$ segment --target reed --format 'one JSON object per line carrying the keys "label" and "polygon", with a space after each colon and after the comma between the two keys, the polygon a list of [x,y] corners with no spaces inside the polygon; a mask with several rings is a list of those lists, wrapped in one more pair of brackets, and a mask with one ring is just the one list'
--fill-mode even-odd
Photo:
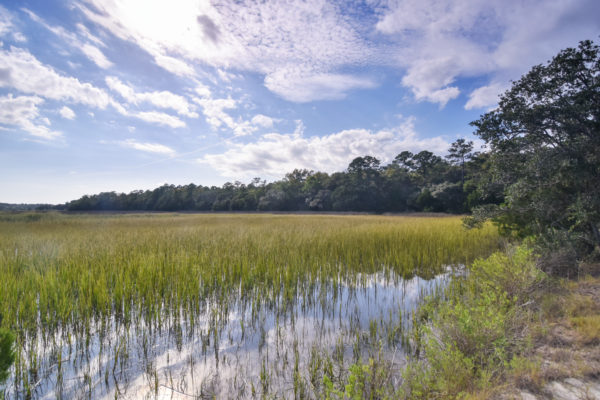
{"label": "reed", "polygon": [[[414,276],[430,278],[442,272],[447,265],[467,264],[498,249],[500,239],[495,228],[487,226],[479,230],[464,231],[459,217],[340,215],[190,214],[68,215],[55,213],[33,214],[0,214],[0,309],[3,315],[2,326],[16,332],[20,355],[14,373],[27,370],[18,380],[28,383],[40,346],[51,346],[58,336],[62,341],[55,348],[74,342],[83,349],[109,331],[122,329],[124,339],[113,347],[114,365],[110,374],[116,376],[119,364],[127,354],[127,331],[131,327],[149,337],[167,327],[181,343],[183,332],[172,328],[184,324],[188,333],[199,331],[205,352],[212,347],[218,359],[218,345],[230,311],[234,309],[247,310],[248,319],[239,323],[243,331],[258,322],[262,310],[268,309],[278,316],[292,310],[300,302],[308,308],[321,302],[324,309],[329,295],[336,296],[341,284],[356,287],[366,284],[366,277],[376,273],[391,279],[408,279]],[[399,335],[391,319],[385,323],[390,343]],[[266,369],[262,374],[262,385],[268,386]],[[377,334],[379,323],[374,321],[371,330]]]}

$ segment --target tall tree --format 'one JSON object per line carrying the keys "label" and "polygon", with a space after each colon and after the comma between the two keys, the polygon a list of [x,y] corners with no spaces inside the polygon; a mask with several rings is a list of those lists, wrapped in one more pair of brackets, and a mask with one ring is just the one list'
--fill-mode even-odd
{"label": "tall tree", "polygon": [[417,175],[420,179],[423,185],[426,185],[434,183],[438,183],[443,180],[442,178],[444,167],[447,163],[442,158],[427,150],[424,150],[412,156],[412,164]]}
{"label": "tall tree", "polygon": [[505,205],[494,210],[496,220],[502,226],[522,234],[536,234],[543,239],[562,238],[582,254],[600,253],[600,48],[591,41],[581,41],[578,47],[563,50],[546,65],[537,65],[501,96],[498,108],[483,115],[471,124],[477,128],[476,134],[489,145],[491,169],[495,180],[505,186]]}
{"label": "tall tree", "polygon": [[473,141],[467,141],[463,138],[460,138],[451,144],[451,146],[448,151],[450,153],[445,157],[449,159],[452,163],[460,165],[461,169],[461,183],[464,187],[465,177],[465,162],[471,159],[473,155],[472,151],[473,149]]}

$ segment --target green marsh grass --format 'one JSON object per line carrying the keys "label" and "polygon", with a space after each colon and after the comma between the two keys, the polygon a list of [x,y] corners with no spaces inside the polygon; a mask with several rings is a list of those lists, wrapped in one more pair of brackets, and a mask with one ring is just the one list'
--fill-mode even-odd
{"label": "green marsh grass", "polygon": [[[17,391],[27,392],[39,379],[40,347],[54,349],[56,362],[45,364],[61,370],[64,346],[75,346],[83,354],[92,341],[110,336],[110,332],[136,332],[150,337],[166,328],[179,344],[184,340],[181,327],[184,322],[190,335],[198,327],[205,352],[212,347],[218,360],[218,342],[228,340],[221,335],[230,311],[238,309],[248,310],[249,320],[240,320],[241,331],[257,323],[262,310],[267,309],[278,316],[294,309],[299,300],[309,308],[320,302],[324,308],[330,295],[335,297],[340,285],[359,287],[368,283],[368,277],[376,273],[391,279],[431,278],[443,272],[447,265],[469,264],[475,258],[488,255],[500,245],[495,227],[487,226],[480,230],[464,230],[458,217],[342,215],[180,214],[68,215],[55,213],[31,214],[0,214],[0,307],[3,327],[15,331],[19,348],[13,381]],[[104,351],[113,353],[114,367],[105,373],[117,382],[118,362],[126,362],[129,351],[126,338]],[[258,386],[267,387],[267,371],[263,371]],[[378,331],[376,322],[371,330]]]}

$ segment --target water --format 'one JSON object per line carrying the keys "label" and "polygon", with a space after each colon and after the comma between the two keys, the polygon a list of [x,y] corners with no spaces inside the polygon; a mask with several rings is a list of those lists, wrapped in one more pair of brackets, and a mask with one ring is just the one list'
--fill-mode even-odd
{"label": "water", "polygon": [[[252,398],[267,394],[280,398],[293,398],[295,392],[302,390],[310,398],[321,390],[322,375],[324,370],[343,381],[350,365],[359,360],[382,356],[394,372],[399,372],[404,361],[412,314],[422,297],[445,285],[450,276],[449,272],[428,280],[417,277],[406,280],[391,274],[358,275],[352,282],[314,286],[304,291],[304,296],[287,303],[280,299],[273,304],[244,304],[232,297],[225,308],[218,304],[204,304],[192,320],[186,310],[166,313],[160,322],[138,319],[126,325],[115,318],[96,322],[85,332],[64,329],[48,337],[30,338],[26,352],[29,366],[35,365],[34,373],[26,374],[29,383],[9,381],[6,386],[7,398],[25,398],[28,385],[33,398],[52,399],[57,397],[72,398],[138,399],[143,398]],[[399,373],[392,373],[390,379],[399,380]]]}

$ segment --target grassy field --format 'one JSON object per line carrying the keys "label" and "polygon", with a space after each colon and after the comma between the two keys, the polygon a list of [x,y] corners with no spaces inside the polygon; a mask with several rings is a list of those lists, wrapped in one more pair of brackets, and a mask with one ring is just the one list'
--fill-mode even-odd
{"label": "grassy field", "polygon": [[[341,287],[359,287],[368,285],[373,274],[398,283],[416,276],[429,279],[443,272],[448,265],[468,264],[477,257],[486,256],[499,247],[499,238],[494,227],[487,226],[480,230],[464,231],[459,217],[379,216],[353,215],[176,214],[74,215],[34,214],[0,214],[0,305],[3,326],[16,332],[19,350],[12,384],[16,391],[31,391],[44,372],[42,366],[53,367],[65,354],[63,348],[77,342],[81,348],[109,337],[111,332],[143,326],[151,332],[184,324],[190,332],[209,314],[209,322],[204,334],[213,338],[213,344],[219,341],[231,310],[249,314],[249,324],[254,324],[264,309],[279,318],[295,311],[299,303],[311,305],[311,299],[335,297]],[[111,346],[116,366],[120,350],[113,340]],[[42,360],[48,353],[51,348],[51,362]]]}

